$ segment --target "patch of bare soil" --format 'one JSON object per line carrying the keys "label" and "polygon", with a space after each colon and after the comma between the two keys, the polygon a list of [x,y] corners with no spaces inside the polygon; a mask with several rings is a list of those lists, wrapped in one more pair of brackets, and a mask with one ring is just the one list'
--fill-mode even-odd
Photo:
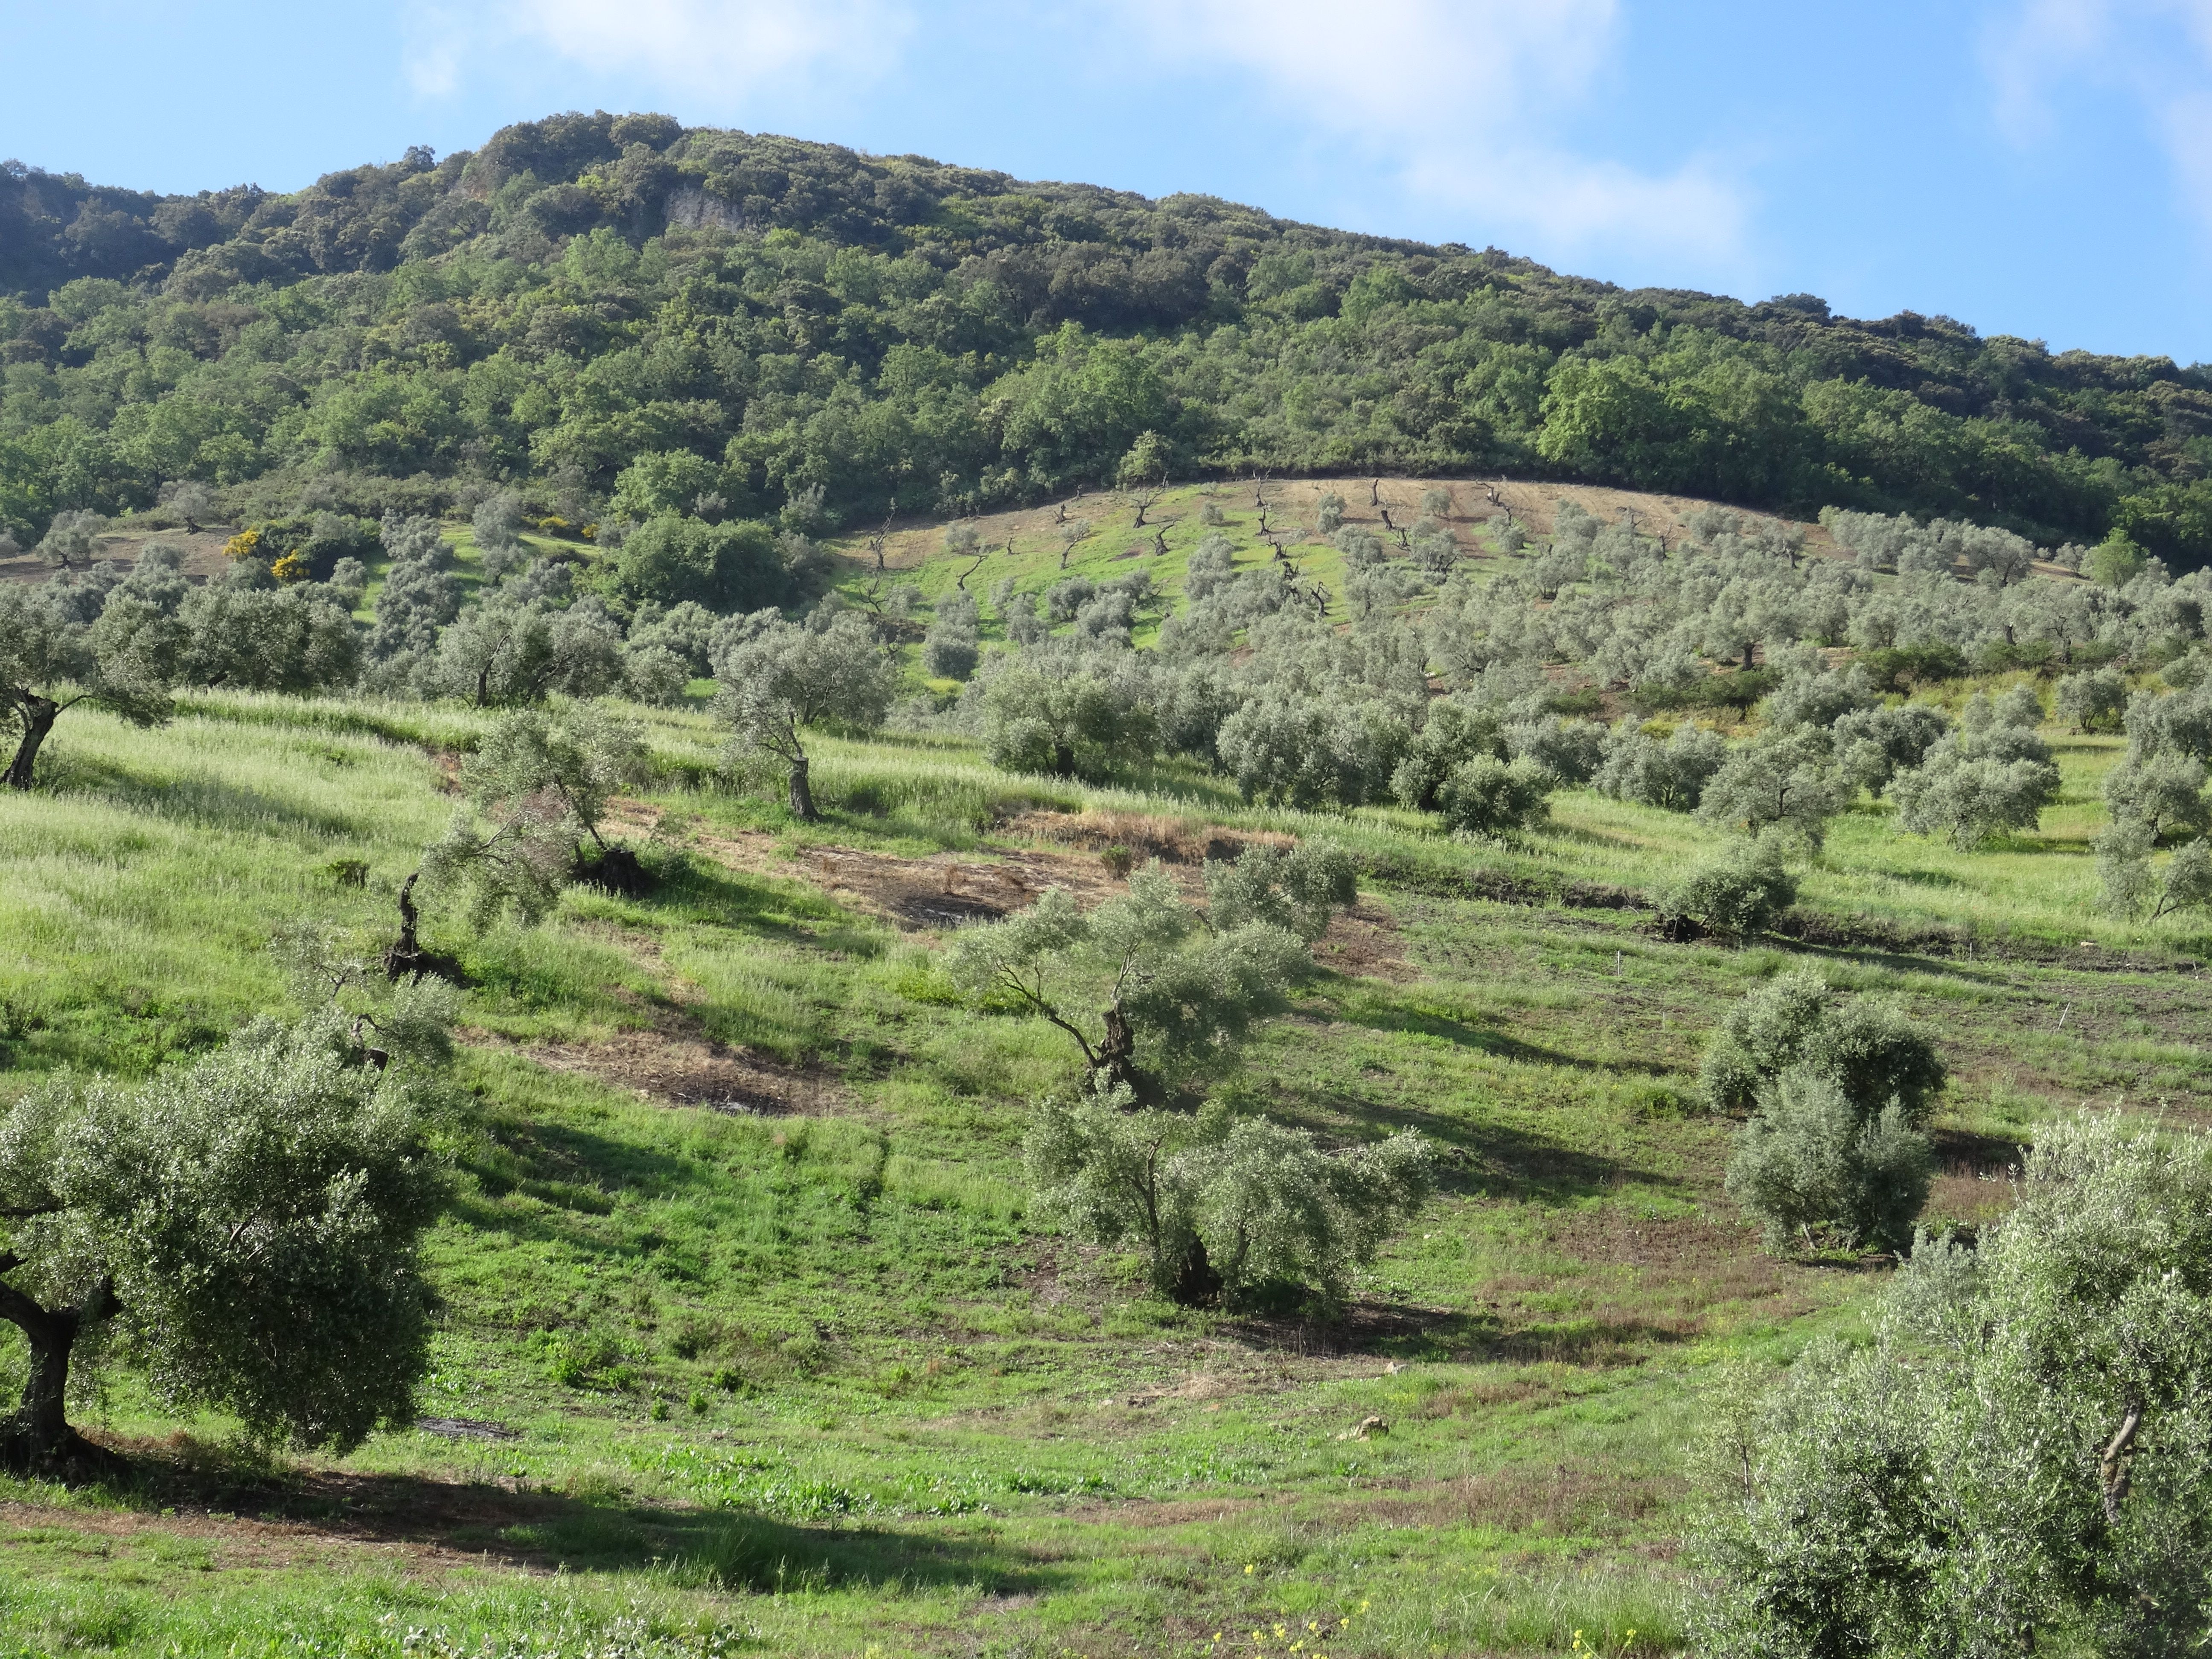
{"label": "patch of bare soil", "polygon": [[1073,846],[1100,854],[1118,847],[1139,861],[1154,857],[1169,865],[1200,865],[1206,860],[1231,860],[1255,844],[1291,847],[1294,837],[1273,831],[1231,831],[1189,817],[1089,809],[1077,814],[1030,808],[1002,823],[1000,832],[1010,839]]}
{"label": "patch of bare soil", "polygon": [[[137,529],[106,533],[100,538],[97,562],[114,566],[118,572],[129,569],[147,542],[160,540],[179,549],[183,552],[182,574],[193,584],[202,584],[228,568],[229,562],[222,550],[233,531],[228,528],[208,528],[194,533],[179,528],[173,530]],[[58,573],[58,567],[34,554],[26,553],[0,561],[0,581],[40,582]]]}
{"label": "patch of bare soil", "polygon": [[641,1099],[744,1115],[824,1115],[850,1109],[850,1099],[834,1075],[823,1070],[790,1066],[747,1049],[722,1044],[697,1036],[664,1031],[628,1031],[598,1042],[516,1044],[480,1030],[461,1034],[475,1045],[506,1048],[553,1070],[580,1075],[629,1091]]}
{"label": "patch of bare soil", "polygon": [[1322,965],[1348,975],[1378,978],[1402,984],[1419,977],[1419,970],[1405,957],[1405,945],[1389,913],[1380,906],[1363,902],[1333,918],[1328,932],[1314,945],[1314,956]]}

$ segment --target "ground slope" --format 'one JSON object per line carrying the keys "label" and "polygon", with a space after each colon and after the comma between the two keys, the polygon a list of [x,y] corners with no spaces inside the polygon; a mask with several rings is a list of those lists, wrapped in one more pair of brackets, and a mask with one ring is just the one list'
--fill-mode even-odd
{"label": "ground slope", "polygon": [[[455,1197],[432,1243],[445,1312],[419,1428],[381,1436],[347,1463],[256,1460],[217,1421],[178,1424],[118,1371],[79,1411],[148,1472],[141,1492],[88,1496],[14,1485],[0,1510],[0,1639],[25,1652],[536,1652],[522,1638],[630,1651],[995,1654],[1563,1652],[1577,1631],[1607,1650],[1668,1650],[1683,1635],[1676,1537],[1700,1377],[1723,1357],[1784,1364],[1815,1333],[1853,1329],[1881,1266],[1769,1257],[1719,1190],[1729,1129],[1696,1110],[1689,1086],[1704,1035],[1749,985],[1810,962],[1854,988],[1893,991],[1938,1030],[1954,1070],[1933,1220],[1973,1223],[2002,1209],[2002,1171],[2049,1110],[2088,1099],[2212,1114],[2203,1032],[2212,1000],[2185,929],[2088,924],[2087,843],[2113,741],[2053,734],[2067,787],[2040,830],[1967,854],[1898,836],[1878,805],[1844,815],[1808,875],[1798,934],[1746,950],[1667,943],[1633,897],[1700,849],[1707,832],[1682,817],[1565,791],[1551,826],[1515,849],[1457,842],[1391,809],[1334,818],[1246,808],[1214,778],[1164,763],[1109,788],[1007,777],[957,738],[823,739],[815,769],[823,823],[706,787],[721,737],[697,707],[648,715],[659,775],[619,816],[665,881],[641,901],[576,891],[535,932],[432,930],[469,968]],[[1230,1086],[1241,1100],[1343,1140],[1417,1126],[1449,1150],[1443,1189],[1334,1321],[1194,1314],[1139,1298],[1130,1263],[1040,1231],[1027,1218],[1017,1154],[1030,1102],[1073,1079],[1073,1054],[1048,1026],[964,1003],[936,965],[946,933],[1059,883],[1091,897],[1115,886],[1109,849],[1159,857],[1180,874],[1255,838],[1323,833],[1344,841],[1369,868],[1359,907],[1317,947],[1322,975]],[[483,726],[469,710],[204,694],[151,732],[73,710],[50,744],[51,786],[0,801],[0,1092],[61,1063],[141,1073],[282,1003],[268,938],[302,915],[384,938],[394,888],[451,811],[451,759]],[[1055,580],[1060,543],[1049,511],[1008,522],[1017,548],[970,580]],[[886,562],[934,594],[958,580],[937,525],[893,532]],[[1068,568],[1118,571],[1152,545],[1119,506]],[[1186,490],[1153,506],[1175,521],[1160,580],[1172,588],[1204,498]],[[1249,495],[1217,499],[1249,560]],[[1471,509],[1459,514],[1471,563],[1495,557]],[[1522,517],[1542,514],[1553,492],[1508,486]],[[1329,549],[1291,550],[1324,576]]]}

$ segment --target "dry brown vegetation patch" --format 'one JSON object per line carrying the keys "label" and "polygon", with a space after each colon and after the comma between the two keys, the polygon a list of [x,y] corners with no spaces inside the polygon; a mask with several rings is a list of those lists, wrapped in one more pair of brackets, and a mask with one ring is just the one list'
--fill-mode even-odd
{"label": "dry brown vegetation patch", "polygon": [[507,1049],[552,1070],[586,1077],[658,1103],[697,1107],[727,1114],[755,1115],[822,1115],[850,1110],[851,1098],[833,1074],[816,1068],[793,1066],[746,1048],[721,1044],[700,1036],[662,1031],[626,1031],[595,1042],[515,1043],[484,1032],[464,1032],[464,1038],[479,1046]]}
{"label": "dry brown vegetation patch", "polygon": [[1004,822],[1000,832],[1009,839],[1073,846],[1101,854],[1118,847],[1139,861],[1154,857],[1170,865],[1200,865],[1207,860],[1232,860],[1254,845],[1293,847],[1296,838],[1280,832],[1232,831],[1188,817],[1089,809],[1074,813],[1030,808]]}

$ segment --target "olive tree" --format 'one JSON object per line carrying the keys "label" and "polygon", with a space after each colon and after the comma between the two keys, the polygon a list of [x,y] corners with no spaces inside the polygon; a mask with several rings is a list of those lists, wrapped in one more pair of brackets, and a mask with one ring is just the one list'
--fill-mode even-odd
{"label": "olive tree", "polygon": [[[463,764],[461,781],[466,804],[457,811],[445,836],[425,850],[419,873],[431,888],[466,892],[471,922],[481,929],[511,910],[524,926],[533,925],[553,908],[565,885],[582,879],[625,893],[641,892],[647,884],[647,873],[629,848],[608,842],[601,832],[608,806],[618,788],[643,776],[647,749],[640,729],[594,703],[560,702],[547,710],[520,709],[501,719]],[[400,899],[406,934],[414,934],[411,879]]]}
{"label": "olive tree", "polygon": [[523,507],[520,498],[511,491],[501,491],[489,496],[477,507],[471,518],[471,532],[487,574],[496,580],[521,556],[524,548],[520,534],[523,520]]}
{"label": "olive tree", "polygon": [[[1693,865],[1657,894],[1658,906],[1665,918],[1687,920],[1703,930],[1741,940],[1763,931],[1796,901],[1797,884],[1787,867],[1784,851],[1777,837],[1761,836],[1753,840],[1735,842]],[[1676,937],[1688,930],[1676,928]]]}
{"label": "olive tree", "polygon": [[1709,1585],[1692,1645],[1716,1659],[1840,1655],[1876,1659],[2063,1651],[2141,1656],[2185,1653],[2201,1645],[2212,1595],[2212,1142],[2110,1113],[2083,1113],[2047,1127],[2018,1172],[2015,1205],[1970,1248],[1924,1238],[1877,1306],[1871,1343],[1817,1342],[1770,1392],[1740,1373],[1708,1403],[1692,1555]]}
{"label": "olive tree", "polygon": [[115,1460],[82,1438],[66,1421],[72,1356],[87,1338],[106,1334],[170,1405],[228,1412],[260,1439],[349,1451],[378,1425],[412,1421],[412,1389],[427,1361],[430,1298],[419,1271],[418,1241],[441,1201],[441,1180],[425,1145],[417,1105],[419,1066],[372,1059],[333,1018],[250,1028],[222,1048],[135,1085],[64,1073],[24,1092],[0,1122],[0,1316],[18,1328],[30,1347],[30,1372],[17,1412],[0,1424],[0,1462],[18,1471],[70,1476],[100,1473]]}
{"label": "olive tree", "polygon": [[70,509],[56,514],[35,550],[39,555],[66,568],[90,562],[98,550],[101,533],[106,527],[106,520],[100,514],[88,509]]}
{"label": "olive tree", "polygon": [[1707,784],[1727,758],[1727,743],[1717,733],[1686,722],[1661,741],[1632,720],[1616,724],[1605,739],[1600,765],[1592,780],[1595,788],[1616,799],[1681,811],[1695,811],[1702,799]]}
{"label": "olive tree", "polygon": [[275,586],[258,566],[240,565],[222,578],[191,591],[176,613],[186,635],[175,665],[175,678],[185,685],[302,693],[352,684],[360,671],[362,654],[361,635],[352,620],[345,591],[319,583]]}
{"label": "olive tree", "polygon": [[801,734],[805,727],[830,720],[860,728],[880,726],[888,711],[896,685],[896,670],[878,648],[868,623],[851,611],[818,614],[803,626],[756,613],[760,625],[742,633],[723,647],[714,665],[719,686],[714,705],[717,714],[733,727],[738,759],[771,757],[787,770],[788,807],[794,817],[811,823],[818,817],[811,787],[810,760]]}
{"label": "olive tree", "polygon": [[1254,849],[1231,872],[1211,872],[1218,915],[1199,912],[1182,900],[1172,878],[1154,860],[1131,876],[1127,891],[1084,913],[1065,889],[1050,889],[1035,904],[1004,921],[966,930],[955,939],[945,964],[955,982],[973,994],[1000,999],[1047,1020],[1074,1042],[1096,1088],[1127,1088],[1145,1096],[1229,1064],[1255,1024],[1286,1008],[1288,990],[1311,969],[1311,957],[1302,936],[1345,892],[1342,872],[1326,858],[1291,865],[1270,849]]}
{"label": "olive tree", "polygon": [[1000,661],[982,688],[987,756],[994,764],[1007,770],[1091,780],[1109,776],[1115,766],[1151,756],[1158,740],[1157,720],[1134,676],[1115,671],[1127,665],[1054,654],[1025,653]]}
{"label": "olive tree", "polygon": [[584,698],[599,696],[623,683],[626,667],[621,631],[594,595],[568,602],[574,579],[568,567],[541,561],[519,579],[504,582],[465,610],[438,636],[435,649],[416,676],[419,688],[430,695],[461,698],[482,708],[529,704],[556,692]]}
{"label": "olive tree", "polygon": [[2212,845],[2201,836],[2178,848],[2162,868],[2154,868],[2150,861],[2157,835],[2154,824],[2143,819],[2120,819],[2109,825],[2096,839],[2097,869],[2101,885],[2101,908],[2118,917],[2156,920],[2184,911],[2212,908]]}
{"label": "olive tree", "polygon": [[1445,823],[1455,830],[1480,836],[1506,836],[1535,827],[1549,817],[1549,797],[1559,781],[1548,769],[1526,757],[1506,763],[1487,756],[1478,756],[1455,765],[1437,791],[1437,805]]}
{"label": "olive tree", "polygon": [[18,791],[32,787],[39,751],[61,714],[81,703],[100,707],[140,726],[158,724],[168,717],[178,652],[188,637],[182,624],[159,607],[116,588],[96,620],[83,622],[70,604],[71,594],[58,580],[37,586],[11,583],[0,587],[0,735],[14,735],[15,751],[1,781]]}
{"label": "olive tree", "polygon": [[1931,744],[1921,766],[1899,775],[1893,787],[1900,826],[1911,832],[1943,836],[1961,849],[1972,847],[1999,829],[2033,829],[2042,809],[2057,797],[2061,775],[2037,729],[2044,712],[2033,691],[2021,686],[1995,700],[1979,692],[1967,703],[1959,730]]}
{"label": "olive tree", "polygon": [[1948,1074],[1930,1041],[1893,1001],[1866,997],[1839,1000],[1817,970],[1785,975],[1748,995],[1730,1013],[1707,1049],[1700,1081],[1716,1109],[1757,1109],[1740,1130],[1727,1174],[1727,1189],[1764,1224],[1769,1247],[1825,1239],[1849,1247],[1869,1242],[1900,1252],[1907,1247],[1933,1171],[1932,1150],[1923,1131]]}
{"label": "olive tree", "polygon": [[1760,1091],[1791,1067],[1803,1066],[1838,1082],[1856,1098],[1898,1099],[1915,1124],[1924,1121],[1948,1073],[1929,1040],[1893,1001],[1878,998],[1840,996],[1815,969],[1780,975],[1743,998],[1729,1012],[1705,1048],[1698,1084],[1709,1106],[1717,1112],[1741,1113],[1755,1106]]}
{"label": "olive tree", "polygon": [[1414,1213],[1432,1184],[1436,1151],[1417,1131],[1406,1130],[1377,1142],[1325,1151],[1310,1133],[1210,1104],[1196,1115],[1138,1109],[1126,1090],[1044,1103],[1024,1146],[1038,1213],[1088,1243],[1139,1247],[1153,1293],[1189,1305],[1249,1302],[1270,1294],[1310,1294],[1328,1308],[1342,1305],[1356,1267],[1370,1261],[1397,1223]]}
{"label": "olive tree", "polygon": [[1830,763],[1823,734],[1801,731],[1761,738],[1732,750],[1705,785],[1698,810],[1700,818],[1754,836],[1774,826],[1792,832],[1814,848],[1822,844],[1826,820],[1849,805],[1855,788]]}

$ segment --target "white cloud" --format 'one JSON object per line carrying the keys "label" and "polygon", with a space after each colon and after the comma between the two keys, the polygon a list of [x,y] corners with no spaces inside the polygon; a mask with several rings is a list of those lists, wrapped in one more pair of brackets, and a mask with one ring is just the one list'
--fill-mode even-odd
{"label": "white cloud", "polygon": [[[2166,155],[2181,201],[2206,230],[2212,231],[2212,0],[2027,0],[1997,21],[1988,35],[1985,54],[1999,131],[2023,149],[2058,141],[2071,104],[2085,91],[2118,96]],[[2111,114],[2100,109],[2093,118],[2109,121]]]}
{"label": "white cloud", "polygon": [[1370,0],[1353,9],[1330,0],[1140,0],[1156,31],[1200,52],[1238,60],[1298,99],[1298,110],[1376,152],[1411,191],[1458,208],[1506,235],[1530,234],[1558,257],[1598,246],[1636,246],[1675,257],[1686,253],[1704,270],[1741,264],[1748,211],[1743,186],[1711,158],[1660,173],[1577,152],[1559,131],[1622,51],[1619,0]]}
{"label": "white cloud", "polygon": [[538,46],[589,70],[635,75],[720,112],[735,113],[763,91],[783,97],[830,77],[848,85],[872,80],[891,66],[914,25],[903,0],[506,0],[469,15],[434,6],[416,9],[410,20],[407,67],[411,83],[425,96],[445,95],[458,88],[466,61],[481,53],[519,44]]}

